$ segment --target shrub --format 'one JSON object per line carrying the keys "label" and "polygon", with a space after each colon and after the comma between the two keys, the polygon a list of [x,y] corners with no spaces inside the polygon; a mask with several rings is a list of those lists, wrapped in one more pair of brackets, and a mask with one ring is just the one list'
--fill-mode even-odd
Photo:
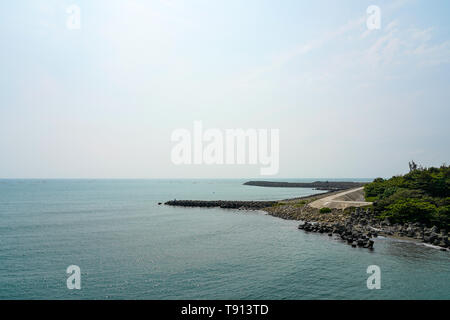
{"label": "shrub", "polygon": [[320,213],[330,213],[332,210],[331,209],[327,207],[324,207],[320,209]]}
{"label": "shrub", "polygon": [[373,207],[381,219],[388,218],[395,222],[418,222],[430,225],[435,225],[450,230],[450,166],[443,165],[439,168],[432,167],[427,168],[414,164],[410,172],[402,176],[395,176],[386,180],[379,178],[364,186],[365,196],[366,200],[374,203]]}
{"label": "shrub", "polygon": [[398,200],[394,203],[388,206],[386,211],[381,215],[385,218],[388,217],[394,222],[414,222],[427,223],[431,221],[436,213],[437,209],[435,205],[429,202],[425,201],[421,199],[402,199]]}

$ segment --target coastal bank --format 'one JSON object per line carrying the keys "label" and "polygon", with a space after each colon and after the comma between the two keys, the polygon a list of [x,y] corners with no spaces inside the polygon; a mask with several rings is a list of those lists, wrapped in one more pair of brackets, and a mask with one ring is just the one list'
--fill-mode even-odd
{"label": "coastal bank", "polygon": [[[303,197],[274,201],[214,201],[192,200],[177,200],[167,201],[165,205],[188,207],[217,207],[227,209],[260,210],[264,211],[270,215],[284,219],[301,221],[298,229],[308,232],[324,233],[344,241],[353,247],[361,247],[373,249],[374,245],[373,238],[380,236],[399,238],[422,242],[437,246],[446,251],[450,246],[447,230],[439,230],[436,226],[428,227],[419,223],[391,223],[388,219],[380,220],[374,211],[371,202],[364,201],[364,191],[361,183],[353,183],[345,182],[345,185],[334,181],[324,193]],[[338,186],[343,189],[346,184],[354,188],[334,190]],[[278,186],[285,183],[270,182]],[[325,186],[314,181],[315,186]],[[254,185],[247,181],[246,185]]]}

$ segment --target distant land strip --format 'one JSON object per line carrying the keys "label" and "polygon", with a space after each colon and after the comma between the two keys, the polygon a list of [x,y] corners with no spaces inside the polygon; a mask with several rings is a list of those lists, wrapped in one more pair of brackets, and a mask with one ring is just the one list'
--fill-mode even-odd
{"label": "distant land strip", "polygon": [[326,181],[304,182],[285,182],[263,181],[249,181],[242,184],[245,185],[264,187],[270,187],[305,188],[314,188],[317,190],[333,190],[331,191],[339,190],[343,190],[353,188],[362,187],[367,183],[361,182],[337,181]]}

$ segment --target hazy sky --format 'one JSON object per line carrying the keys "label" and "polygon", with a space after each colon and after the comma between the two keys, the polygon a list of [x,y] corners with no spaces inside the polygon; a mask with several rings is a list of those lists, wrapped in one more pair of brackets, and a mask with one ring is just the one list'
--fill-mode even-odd
{"label": "hazy sky", "polygon": [[[201,120],[205,128],[280,129],[280,177],[386,177],[407,171],[407,163],[412,159],[424,165],[439,165],[450,160],[450,1],[406,1],[192,0],[115,1],[75,0],[69,1],[53,0],[27,1],[1,1],[0,9],[0,178],[162,178],[259,177],[259,166],[175,165],[171,163],[171,133],[178,128],[192,129],[194,120]],[[81,30],[68,30],[66,8],[73,3],[81,8]],[[381,29],[368,31],[366,9],[370,4],[381,7]]]}

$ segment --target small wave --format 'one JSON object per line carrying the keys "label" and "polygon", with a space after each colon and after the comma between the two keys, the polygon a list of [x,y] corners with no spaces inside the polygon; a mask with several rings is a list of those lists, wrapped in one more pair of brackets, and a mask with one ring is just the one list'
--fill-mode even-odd
{"label": "small wave", "polygon": [[431,248],[440,250],[444,247],[437,246],[432,244],[424,243],[422,243],[420,242],[415,244],[420,245]]}

